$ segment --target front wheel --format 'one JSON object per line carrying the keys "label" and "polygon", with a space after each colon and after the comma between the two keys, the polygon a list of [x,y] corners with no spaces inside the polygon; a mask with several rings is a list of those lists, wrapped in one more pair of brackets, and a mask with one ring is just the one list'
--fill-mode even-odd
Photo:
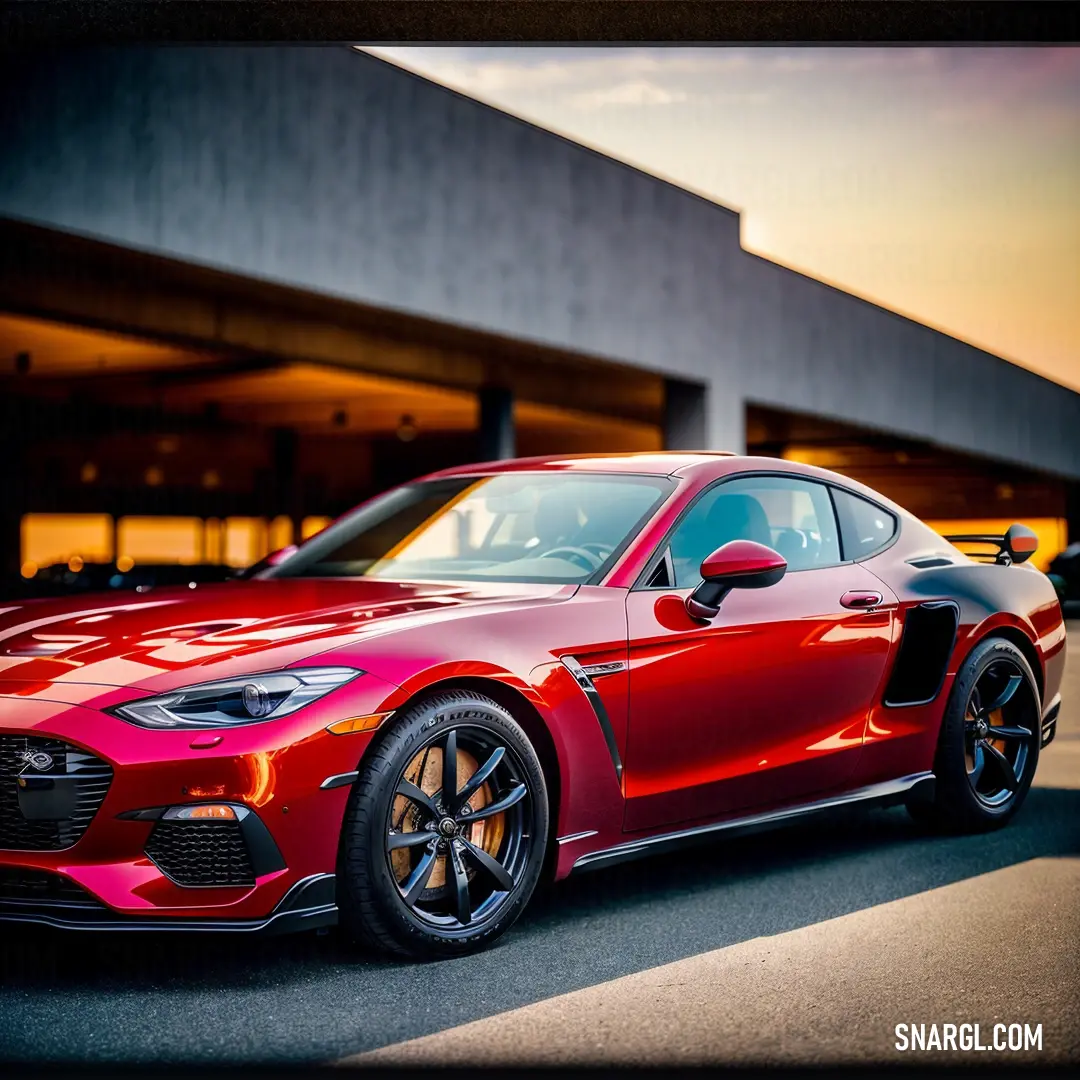
{"label": "front wheel", "polygon": [[1003,638],[988,638],[977,645],[959,671],[945,711],[935,760],[936,794],[932,803],[910,803],[908,809],[916,821],[956,833],[982,831],[1002,826],[1019,810],[1031,785],[1038,760],[1041,737],[1041,700],[1030,665],[1017,647]]}
{"label": "front wheel", "polygon": [[352,936],[379,949],[417,958],[458,956],[489,944],[509,928],[529,900],[543,866],[548,827],[548,802],[543,773],[532,744],[508,711],[486,696],[468,691],[453,691],[423,699],[400,716],[367,755],[349,801],[342,835],[342,863],[339,875],[339,906],[342,925]]}

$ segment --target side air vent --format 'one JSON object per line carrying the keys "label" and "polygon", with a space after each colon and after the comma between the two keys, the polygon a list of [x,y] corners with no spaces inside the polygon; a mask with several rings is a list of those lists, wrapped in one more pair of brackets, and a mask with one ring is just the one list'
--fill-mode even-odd
{"label": "side air vent", "polygon": [[159,820],[155,825],[145,846],[145,852],[164,874],[177,884],[186,887],[246,886],[255,885],[255,875],[239,822],[234,820],[178,821]]}
{"label": "side air vent", "polygon": [[908,564],[920,569],[924,569],[948,566],[954,565],[954,561],[946,556],[925,556],[906,560]]}
{"label": "side air vent", "polygon": [[60,875],[38,870],[19,867],[0,867],[0,908],[6,902],[37,904],[55,906],[100,908],[99,904],[76,883]]}
{"label": "side air vent", "polygon": [[934,601],[921,604],[909,610],[906,616],[899,651],[884,697],[885,706],[903,706],[925,704],[935,699],[944,681],[947,665],[955,642],[959,616],[959,607],[954,601]]}

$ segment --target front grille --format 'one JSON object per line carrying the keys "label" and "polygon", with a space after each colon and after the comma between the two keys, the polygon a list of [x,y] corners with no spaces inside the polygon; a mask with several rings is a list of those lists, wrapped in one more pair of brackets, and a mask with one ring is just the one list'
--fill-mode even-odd
{"label": "front grille", "polygon": [[239,822],[226,820],[174,821],[158,820],[145,846],[145,852],[166,876],[181,886],[245,886],[255,884],[255,877]]}
{"label": "front grille", "polygon": [[60,875],[44,871],[15,867],[2,867],[0,871],[0,901],[12,901],[22,903],[45,903],[53,905],[97,907],[102,906],[73,881]]}
{"label": "front grille", "polygon": [[[69,848],[83,835],[104,799],[112,780],[113,772],[109,765],[85,751],[64,742],[43,737],[0,734],[0,849],[45,851]],[[44,780],[70,788],[70,800],[64,810],[64,816],[58,820],[28,818],[24,813],[17,781],[21,776],[31,783]],[[26,755],[46,755],[37,759],[44,767],[40,769],[26,759]]]}

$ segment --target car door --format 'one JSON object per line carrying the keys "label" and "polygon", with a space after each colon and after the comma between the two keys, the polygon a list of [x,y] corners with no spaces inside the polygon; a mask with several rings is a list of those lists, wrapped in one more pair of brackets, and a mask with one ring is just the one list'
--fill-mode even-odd
{"label": "car door", "polygon": [[[886,674],[896,597],[863,566],[843,560],[833,500],[826,485],[793,475],[741,475],[708,488],[690,506],[647,569],[643,585],[627,593],[630,710],[624,782],[627,800],[625,828],[630,831],[709,818],[803,798],[841,786],[852,776],[861,748],[867,714]],[[684,602],[701,578],[698,569],[705,556],[732,539],[751,539],[778,550],[789,563],[784,579],[769,588],[729,592],[716,619],[704,624],[692,620]]]}

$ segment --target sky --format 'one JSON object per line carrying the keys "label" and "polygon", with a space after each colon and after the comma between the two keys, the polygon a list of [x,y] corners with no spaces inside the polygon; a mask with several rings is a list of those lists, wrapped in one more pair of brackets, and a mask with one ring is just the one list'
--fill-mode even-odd
{"label": "sky", "polygon": [[370,47],[375,54],[741,211],[744,247],[892,308],[1080,391],[1080,47]]}

